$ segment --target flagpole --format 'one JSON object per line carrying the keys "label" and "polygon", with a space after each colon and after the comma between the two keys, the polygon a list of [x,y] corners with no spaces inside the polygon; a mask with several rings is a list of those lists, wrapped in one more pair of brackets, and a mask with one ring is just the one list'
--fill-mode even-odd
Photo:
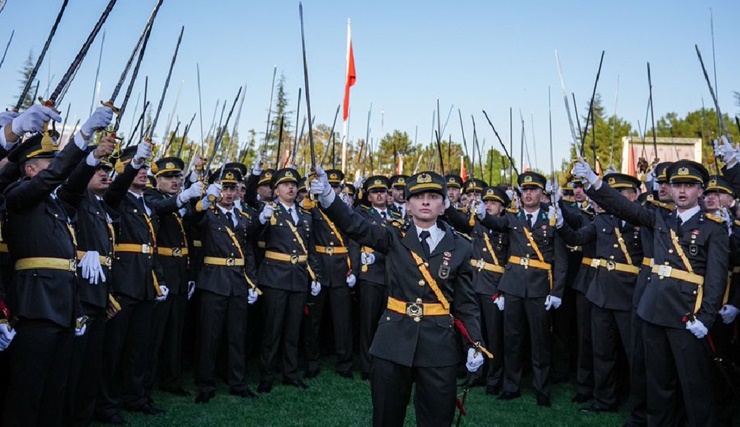
{"label": "flagpole", "polygon": [[347,24],[347,40],[345,86],[344,96],[342,138],[341,168],[343,173],[347,173],[347,145],[349,118],[349,96],[350,88],[355,82],[356,78],[355,74],[351,38],[351,21],[348,17]]}

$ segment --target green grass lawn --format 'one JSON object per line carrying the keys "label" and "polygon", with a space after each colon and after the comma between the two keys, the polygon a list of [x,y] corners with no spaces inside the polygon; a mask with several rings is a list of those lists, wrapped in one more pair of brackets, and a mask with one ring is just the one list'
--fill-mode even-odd
{"label": "green grass lawn", "polygon": [[[190,372],[184,375],[184,387],[194,395],[188,397],[178,397],[157,391],[153,395],[157,405],[167,411],[165,415],[151,416],[121,412],[130,426],[370,426],[372,421],[372,407],[369,382],[361,381],[358,374],[355,380],[343,379],[333,372],[333,359],[329,358],[324,363],[319,378],[307,381],[311,389],[301,390],[276,382],[271,393],[253,400],[234,397],[228,394],[228,387],[219,381],[216,397],[204,405],[194,405],[195,389]],[[487,396],[483,387],[471,388],[466,401],[468,416],[463,418],[461,425],[472,426],[621,426],[627,415],[624,409],[613,414],[585,415],[576,410],[582,406],[570,402],[576,388],[570,384],[560,384],[553,387],[551,408],[537,407],[533,391],[529,386],[529,378],[525,377],[521,398],[506,402],[499,402],[492,396]],[[256,362],[251,362],[249,384],[251,390],[256,390],[257,383]],[[411,403],[406,420],[407,425],[415,425],[414,407]]]}

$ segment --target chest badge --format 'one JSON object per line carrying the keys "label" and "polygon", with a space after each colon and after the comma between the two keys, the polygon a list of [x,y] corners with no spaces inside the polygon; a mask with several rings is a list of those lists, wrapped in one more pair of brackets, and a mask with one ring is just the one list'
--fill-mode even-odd
{"label": "chest badge", "polygon": [[443,255],[443,259],[438,272],[438,276],[442,279],[446,279],[449,277],[450,269],[450,265],[451,253],[449,252],[444,252]]}

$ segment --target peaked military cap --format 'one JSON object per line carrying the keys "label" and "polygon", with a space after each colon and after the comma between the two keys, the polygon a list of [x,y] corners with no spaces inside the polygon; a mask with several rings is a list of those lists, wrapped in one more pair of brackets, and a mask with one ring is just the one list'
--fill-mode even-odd
{"label": "peaked military cap", "polygon": [[510,204],[510,200],[508,196],[504,190],[497,186],[488,186],[483,189],[482,196],[482,201],[497,201],[501,203],[505,208]]}
{"label": "peaked military cap", "polygon": [[157,167],[155,172],[153,167],[153,170],[155,177],[168,177],[181,176],[184,168],[185,168],[184,161],[177,157],[165,157],[160,159],[155,162]]}
{"label": "peaked military cap", "polygon": [[535,187],[540,189],[545,190],[547,180],[544,176],[536,172],[531,171],[527,171],[519,175],[517,179],[517,183],[520,188]]}
{"label": "peaked military cap", "polygon": [[449,174],[445,176],[445,177],[448,189],[449,187],[458,188],[462,188],[463,184],[463,180],[462,180],[461,176],[454,174]]}
{"label": "peaked military cap", "polygon": [[391,188],[403,189],[407,185],[407,181],[409,177],[406,175],[393,175],[390,179],[391,184]]}
{"label": "peaked military cap", "polygon": [[278,186],[279,184],[287,182],[292,182],[297,185],[301,177],[297,170],[290,168],[284,168],[277,171],[272,177],[272,187],[274,188]]}
{"label": "peaked military cap", "polygon": [[731,184],[724,177],[720,175],[711,175],[709,179],[705,192],[706,193],[714,192],[727,194],[733,196],[734,194]]}
{"label": "peaked military cap", "polygon": [[665,183],[669,181],[666,174],[667,170],[674,162],[661,162],[656,165],[654,173],[655,173],[658,183]]}
{"label": "peaked military cap", "polygon": [[46,139],[42,133],[37,133],[28,138],[9,153],[8,158],[9,161],[15,163],[21,163],[36,158],[55,158],[59,151],[59,147],[53,139],[47,138]]}
{"label": "peaked military cap", "polygon": [[697,183],[703,186],[709,181],[709,174],[706,168],[699,163],[689,160],[679,160],[668,167],[666,173],[669,183]]}
{"label": "peaked military cap", "polygon": [[365,193],[370,192],[374,190],[388,190],[390,186],[390,181],[387,177],[380,175],[369,176],[364,182],[363,185],[363,189]]}
{"label": "peaked military cap", "polygon": [[248,175],[248,171],[247,166],[240,162],[229,162],[225,164],[224,169],[235,169],[239,171],[242,177],[243,178],[247,176]]}
{"label": "peaked military cap", "polygon": [[468,179],[463,186],[463,192],[466,194],[472,192],[482,192],[487,185],[483,180],[475,178],[477,179]]}
{"label": "peaked military cap", "polygon": [[341,183],[344,179],[344,174],[341,170],[335,169],[329,169],[324,172],[326,173],[328,178],[328,182],[333,186],[337,186],[341,184]]}
{"label": "peaked military cap", "polygon": [[626,174],[618,173],[612,173],[605,175],[603,179],[614,189],[619,189],[632,188],[636,190],[641,187],[642,183],[638,178]]}
{"label": "peaked military cap", "polygon": [[275,170],[273,169],[268,168],[268,169],[263,170],[260,174],[258,182],[258,186],[265,185],[271,185],[273,177],[274,173],[275,175]]}
{"label": "peaked military cap", "polygon": [[406,184],[406,190],[405,192],[407,200],[411,196],[425,192],[434,192],[446,197],[446,191],[447,191],[445,178],[436,172],[428,171],[413,175],[405,180]]}

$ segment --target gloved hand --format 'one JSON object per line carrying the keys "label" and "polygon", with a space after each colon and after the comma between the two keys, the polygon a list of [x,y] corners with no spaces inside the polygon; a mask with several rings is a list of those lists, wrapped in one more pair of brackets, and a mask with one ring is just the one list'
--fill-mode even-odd
{"label": "gloved hand", "polygon": [[184,190],[178,195],[178,199],[179,205],[183,205],[192,199],[200,198],[203,191],[204,184],[200,181],[197,181],[188,188]]}
{"label": "gloved hand", "polygon": [[257,300],[258,298],[258,294],[256,290],[251,288],[248,291],[248,295],[247,300],[249,305],[250,305],[254,304]]}
{"label": "gloved hand", "polygon": [[274,206],[270,203],[266,203],[263,208],[259,215],[259,220],[261,224],[266,224],[274,214]]}
{"label": "gloved hand", "polygon": [[587,162],[583,158],[579,157],[578,161],[574,165],[572,172],[573,175],[582,179],[593,185],[598,181],[598,177]]}
{"label": "gloved hand", "polygon": [[476,214],[480,220],[484,219],[487,214],[486,209],[486,207],[484,203],[477,203],[476,205],[475,203]]}
{"label": "gloved hand", "polygon": [[134,166],[140,167],[151,157],[152,153],[152,144],[146,141],[143,141],[138,144],[136,152],[134,159],[135,163],[131,164]]}
{"label": "gloved hand", "polygon": [[686,329],[690,331],[693,334],[699,339],[703,338],[708,334],[708,330],[704,324],[700,320],[696,319],[696,320],[686,322]]}
{"label": "gloved hand", "polygon": [[719,157],[727,163],[730,163],[738,159],[738,154],[734,147],[730,144],[728,139],[724,135],[718,140],[714,140],[714,146],[715,156]]}
{"label": "gloved hand", "polygon": [[105,128],[109,125],[113,118],[113,111],[110,107],[102,106],[96,109],[93,113],[81,127],[80,131],[85,139],[89,139],[97,131]]}
{"label": "gloved hand", "polygon": [[161,302],[165,301],[169,293],[169,290],[167,286],[163,285],[159,286],[159,287],[161,294],[162,295],[155,298],[157,302]]}
{"label": "gloved hand", "polygon": [[559,308],[562,302],[562,299],[556,296],[552,295],[548,295],[546,298],[545,305],[546,310],[549,311],[552,307],[552,309],[556,309]]}
{"label": "gloved hand", "polygon": [[484,358],[482,354],[474,348],[469,348],[467,355],[466,367],[469,372],[475,372],[482,366],[484,362]]}
{"label": "gloved hand", "polygon": [[724,324],[729,324],[733,323],[735,319],[740,312],[740,309],[730,304],[726,304],[718,311],[721,316]]}
{"label": "gloved hand", "polygon": [[101,265],[98,251],[87,251],[77,266],[81,269],[81,277],[93,285],[97,285],[98,283],[107,281]]}
{"label": "gloved hand", "polygon": [[552,204],[557,204],[561,198],[561,195],[559,190],[559,186],[556,180],[554,183],[551,187],[552,187],[550,193],[550,199]]}
{"label": "gloved hand", "polygon": [[451,205],[450,201],[448,197],[445,197],[444,200],[444,206],[445,210],[449,208]]}
{"label": "gloved hand", "polygon": [[63,118],[51,108],[38,104],[34,104],[22,113],[11,122],[11,129],[14,134],[20,137],[24,135],[27,132],[41,132],[45,123],[52,121],[61,122]]}
{"label": "gloved hand", "polygon": [[0,323],[0,351],[4,350],[9,346],[16,334],[16,330],[10,328],[7,322],[2,322],[4,323]]}
{"label": "gloved hand", "polygon": [[261,156],[256,156],[254,162],[253,162],[251,171],[252,175],[258,176],[261,174],[262,170],[262,156],[260,155]]}
{"label": "gloved hand", "polygon": [[558,205],[550,205],[548,209],[548,219],[551,220],[555,217],[556,223],[556,228],[561,228],[563,224],[563,218],[562,213]]}
{"label": "gloved hand", "polygon": [[617,173],[619,172],[616,167],[614,163],[610,163],[606,169],[605,173],[608,174],[613,173]]}
{"label": "gloved hand", "polygon": [[347,278],[346,282],[349,287],[352,288],[355,286],[356,282],[356,278],[354,274],[350,273],[347,277]]}
{"label": "gloved hand", "polygon": [[374,253],[362,252],[361,253],[361,263],[364,265],[370,265],[374,263],[375,261],[375,257]]}
{"label": "gloved hand", "polygon": [[17,112],[10,110],[8,111],[0,112],[0,127],[3,127],[10,123],[13,119],[17,118],[20,114]]}
{"label": "gloved hand", "polygon": [[362,186],[365,180],[365,177],[361,175],[359,175],[357,179],[356,179],[354,183],[354,187],[358,190],[362,189]]}
{"label": "gloved hand", "polygon": [[188,281],[188,299],[189,301],[192,297],[194,293],[196,286],[196,285],[195,281]]}
{"label": "gloved hand", "polygon": [[212,196],[218,200],[221,196],[221,191],[222,187],[221,184],[210,184],[207,189],[206,192],[206,197],[208,198]]}
{"label": "gloved hand", "polygon": [[320,283],[316,281],[312,281],[311,284],[311,291],[310,291],[312,296],[318,296],[321,291],[321,285]]}
{"label": "gloved hand", "polygon": [[496,305],[500,311],[504,311],[505,307],[505,298],[503,294],[499,293],[493,299],[493,301]]}
{"label": "gloved hand", "polygon": [[81,317],[76,318],[75,332],[75,336],[81,336],[85,334],[87,326],[86,320],[87,321],[86,315]]}
{"label": "gloved hand", "polygon": [[333,192],[332,188],[328,181],[328,178],[325,172],[321,166],[317,166],[315,171],[317,175],[317,177],[311,181],[310,190],[309,188],[310,193],[318,196],[324,199],[328,198]]}

